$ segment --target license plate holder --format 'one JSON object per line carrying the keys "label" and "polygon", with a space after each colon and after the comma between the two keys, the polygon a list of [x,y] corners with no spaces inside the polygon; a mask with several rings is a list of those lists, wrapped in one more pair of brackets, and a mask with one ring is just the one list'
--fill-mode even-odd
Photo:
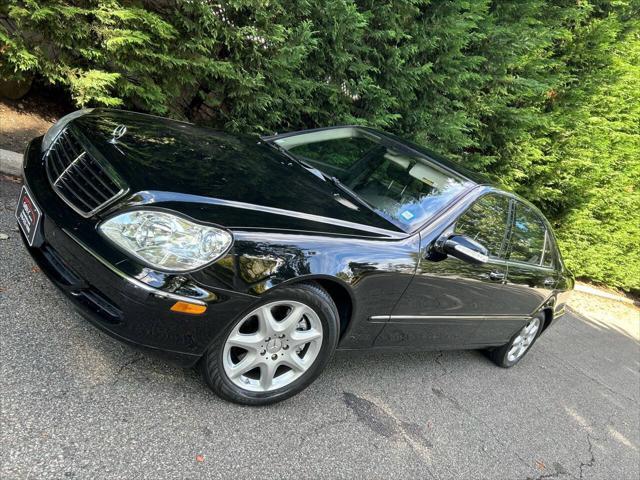
{"label": "license plate holder", "polygon": [[19,199],[15,214],[19,226],[25,236],[29,246],[39,246],[39,243],[42,243],[40,232],[40,226],[42,218],[42,213],[26,186],[22,186]]}

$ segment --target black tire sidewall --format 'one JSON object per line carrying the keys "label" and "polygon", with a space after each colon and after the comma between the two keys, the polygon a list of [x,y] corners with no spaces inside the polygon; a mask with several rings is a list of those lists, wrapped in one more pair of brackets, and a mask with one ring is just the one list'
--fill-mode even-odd
{"label": "black tire sidewall", "polygon": [[[324,369],[332,357],[337,345],[339,329],[339,318],[337,309],[330,296],[319,286],[308,284],[301,284],[275,290],[267,294],[258,302],[237,317],[209,348],[203,359],[203,371],[206,381],[216,394],[233,402],[252,405],[264,405],[281,401],[298,393],[311,384]],[[300,302],[313,309],[318,316],[323,330],[323,336],[321,348],[312,366],[301,376],[290,384],[269,392],[256,392],[243,389],[232,382],[227,376],[223,366],[224,346],[226,340],[235,327],[253,310],[262,305],[279,300],[286,300]]]}

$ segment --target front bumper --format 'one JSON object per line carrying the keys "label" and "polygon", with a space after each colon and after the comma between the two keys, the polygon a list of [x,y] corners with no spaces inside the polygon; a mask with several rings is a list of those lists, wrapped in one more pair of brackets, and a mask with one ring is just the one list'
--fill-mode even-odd
{"label": "front bumper", "polygon": [[[226,329],[229,323],[256,300],[253,296],[198,286],[198,300],[208,305],[206,312],[198,316],[169,310],[176,301],[194,299],[171,291],[167,286],[176,283],[174,278],[169,278],[135,265],[114,248],[109,248],[97,233],[95,219],[83,219],[68,208],[49,186],[40,156],[40,141],[36,140],[30,144],[25,154],[23,179],[43,213],[39,233],[43,241],[38,247],[29,247],[23,235],[25,246],[40,268],[86,318],[102,330],[119,339],[154,351],[177,365],[190,366],[196,363],[216,336]],[[141,280],[162,278],[162,288],[156,288]]]}

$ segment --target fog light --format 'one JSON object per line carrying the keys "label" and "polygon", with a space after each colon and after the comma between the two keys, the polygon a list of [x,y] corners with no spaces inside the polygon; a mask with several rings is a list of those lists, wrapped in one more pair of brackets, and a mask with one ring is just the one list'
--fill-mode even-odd
{"label": "fog light", "polygon": [[202,305],[187,303],[189,302],[178,301],[171,307],[171,311],[196,315],[204,313],[208,307],[206,305]]}

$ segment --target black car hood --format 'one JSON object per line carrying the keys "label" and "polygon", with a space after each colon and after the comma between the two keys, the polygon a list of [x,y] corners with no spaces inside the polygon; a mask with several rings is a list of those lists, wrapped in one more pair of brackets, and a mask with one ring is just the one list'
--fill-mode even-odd
{"label": "black car hood", "polygon": [[[72,122],[70,128],[84,136],[87,143],[106,159],[127,183],[132,194],[127,200],[129,205],[153,205],[177,210],[196,219],[238,229],[267,229],[309,231],[394,238],[404,233],[401,229],[322,178],[256,137],[234,135],[163,118],[119,110],[96,109]],[[120,125],[126,126],[126,131],[119,139],[113,132]]]}

